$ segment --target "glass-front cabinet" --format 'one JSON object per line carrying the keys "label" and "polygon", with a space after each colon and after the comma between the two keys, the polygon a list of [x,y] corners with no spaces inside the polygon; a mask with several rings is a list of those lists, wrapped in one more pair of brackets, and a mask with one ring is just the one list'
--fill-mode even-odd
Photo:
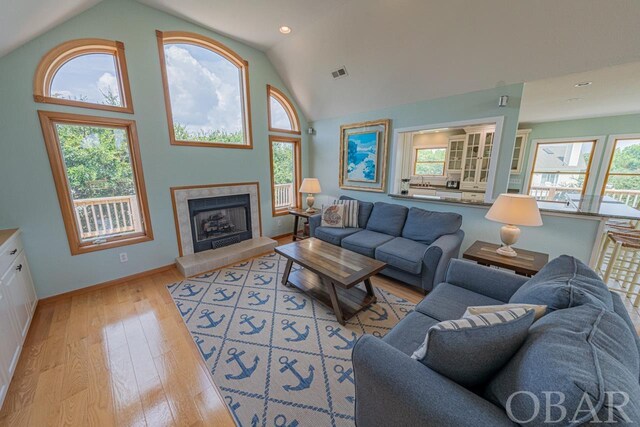
{"label": "glass-front cabinet", "polygon": [[524,159],[524,155],[526,147],[529,134],[532,131],[529,129],[524,129],[522,130],[518,130],[516,136],[511,166],[510,170],[511,174],[519,174],[522,172],[522,168]]}
{"label": "glass-front cabinet", "polygon": [[462,168],[463,156],[465,140],[465,135],[456,135],[450,137],[448,145],[449,146],[448,155],[447,172],[451,173],[452,172],[457,173],[461,172]]}
{"label": "glass-front cabinet", "polygon": [[493,147],[495,131],[495,126],[483,127],[466,128],[465,131],[467,132],[463,155],[464,160],[462,173],[461,188],[471,190],[485,190],[487,183],[489,173],[491,152]]}

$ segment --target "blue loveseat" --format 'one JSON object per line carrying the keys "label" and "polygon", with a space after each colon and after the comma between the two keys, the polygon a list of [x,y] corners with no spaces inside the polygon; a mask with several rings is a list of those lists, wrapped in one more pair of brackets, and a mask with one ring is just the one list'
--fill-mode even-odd
{"label": "blue loveseat", "polygon": [[[321,215],[316,215],[310,218],[310,236],[384,262],[388,265],[381,273],[422,289],[429,292],[434,285],[442,281],[450,259],[458,257],[464,233],[461,229],[462,217],[457,213],[435,212],[413,207],[409,209],[405,206],[380,202],[374,203],[358,201],[358,227],[348,228],[321,227]],[[340,200],[354,200],[343,195]]]}
{"label": "blue loveseat", "polygon": [[[602,425],[640,425],[640,341],[630,318],[620,297],[607,289],[595,272],[574,258],[563,256],[554,260],[531,279],[461,260],[452,260],[444,280],[382,339],[366,334],[356,344],[352,353],[356,391],[356,423],[359,427],[390,426],[513,426],[520,422],[526,426],[581,425],[594,422],[594,413]],[[428,329],[440,321],[460,319],[468,306],[497,305],[508,303],[547,304],[547,314],[533,323],[524,342],[510,360],[485,382],[472,388],[465,387],[409,356],[423,343]],[[465,367],[465,355],[462,348],[460,353],[443,362],[450,368]],[[550,393],[551,403],[559,406],[545,406],[546,393]],[[540,405],[536,416],[535,399]],[[560,394],[565,397],[560,406]],[[564,419],[561,407],[567,412]]]}

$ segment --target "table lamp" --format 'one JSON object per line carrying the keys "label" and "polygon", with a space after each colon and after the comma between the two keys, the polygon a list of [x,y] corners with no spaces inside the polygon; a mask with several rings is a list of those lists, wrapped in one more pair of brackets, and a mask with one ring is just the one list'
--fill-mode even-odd
{"label": "table lamp", "polygon": [[304,178],[301,186],[299,192],[308,194],[306,200],[308,208],[307,207],[306,212],[310,213],[317,212],[313,207],[315,200],[313,195],[322,192],[319,180],[316,178]]}
{"label": "table lamp", "polygon": [[516,226],[539,226],[543,225],[536,199],[532,196],[516,194],[500,194],[491,207],[485,216],[487,219],[505,224],[501,227],[500,234],[501,240],[504,246],[498,248],[496,252],[501,255],[511,257],[517,256],[516,251],[510,246],[516,243],[520,235],[520,229]]}

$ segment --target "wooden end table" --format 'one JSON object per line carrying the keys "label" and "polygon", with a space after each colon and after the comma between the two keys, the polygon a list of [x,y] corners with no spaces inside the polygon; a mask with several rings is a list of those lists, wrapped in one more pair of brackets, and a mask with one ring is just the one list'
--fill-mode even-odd
{"label": "wooden end table", "polygon": [[471,260],[486,266],[494,266],[511,270],[517,274],[530,277],[537,273],[548,262],[549,258],[548,254],[514,248],[517,253],[517,257],[507,257],[494,252],[501,246],[497,244],[481,241],[476,241],[463,253],[463,258]]}
{"label": "wooden end table", "polygon": [[[311,297],[319,301],[333,310],[339,323],[344,325],[346,321],[362,310],[368,307],[377,301],[370,278],[386,267],[385,263],[339,247],[315,238],[307,239],[276,247],[274,251],[288,259],[282,280],[283,285],[296,287]],[[303,267],[296,271],[292,271],[293,262]],[[366,291],[356,287],[360,282],[364,282]]]}
{"label": "wooden end table", "polygon": [[293,241],[300,240],[308,239],[309,235],[305,232],[304,228],[300,231],[298,230],[299,226],[299,220],[301,217],[305,219],[305,225],[308,224],[310,217],[320,213],[319,209],[313,212],[307,212],[306,209],[295,208],[291,208],[287,210],[289,214],[294,216]]}

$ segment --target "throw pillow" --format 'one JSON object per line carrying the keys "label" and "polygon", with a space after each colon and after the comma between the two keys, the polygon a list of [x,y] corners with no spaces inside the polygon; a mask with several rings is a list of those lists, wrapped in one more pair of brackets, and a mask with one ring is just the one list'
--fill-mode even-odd
{"label": "throw pillow", "polygon": [[[594,305],[583,305],[549,313],[533,324],[523,345],[502,369],[488,383],[483,393],[486,398],[504,409],[509,408],[513,421],[531,426],[586,425],[608,425],[640,425],[640,357],[633,337],[634,333],[625,326],[625,321],[615,313]],[[553,402],[561,402],[561,406],[544,406],[548,398]],[[626,416],[630,422],[624,422]]]}
{"label": "throw pillow", "polygon": [[525,304],[504,304],[500,305],[474,306],[469,306],[463,315],[463,318],[465,318],[476,315],[488,313],[493,313],[506,310],[518,308],[530,309],[534,310],[535,314],[534,321],[539,319],[546,314],[547,307],[545,305]]}
{"label": "throw pillow", "polygon": [[359,202],[356,200],[335,200],[333,204],[345,206],[345,218],[344,227],[349,228],[358,228]]}
{"label": "throw pillow", "polygon": [[344,217],[345,205],[337,205],[333,205],[323,206],[322,209],[321,222],[321,226],[326,227],[340,228],[344,228]]}
{"label": "throw pillow", "polygon": [[548,263],[535,275],[520,287],[510,298],[509,303],[522,303],[547,305],[549,311],[559,310],[582,305],[593,305],[613,311],[613,301],[610,291],[594,271],[576,258],[567,255],[563,255]]}
{"label": "throw pillow", "polygon": [[482,314],[461,319],[441,322],[433,326],[428,330],[424,343],[413,353],[412,358],[418,360],[431,369],[466,387],[474,387],[485,383],[508,362],[518,350],[527,337],[528,331],[534,319],[534,310],[517,308],[499,312]]}

